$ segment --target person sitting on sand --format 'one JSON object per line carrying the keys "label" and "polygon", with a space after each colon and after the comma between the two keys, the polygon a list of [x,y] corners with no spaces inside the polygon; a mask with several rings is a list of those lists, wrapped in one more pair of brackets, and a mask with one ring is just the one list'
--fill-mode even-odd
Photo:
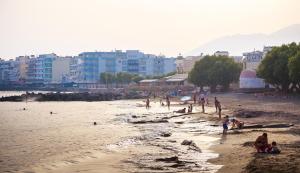
{"label": "person sitting on sand", "polygon": [[177,111],[173,111],[176,113],[186,113],[186,108],[184,108]]}
{"label": "person sitting on sand", "polygon": [[254,144],[255,148],[256,148],[258,153],[261,153],[266,152],[266,148],[267,150],[270,146],[268,144],[268,140],[267,133],[263,133],[262,135],[257,138]]}
{"label": "person sitting on sand", "polygon": [[228,125],[230,121],[229,122],[229,117],[230,116],[226,115],[223,122],[223,134],[226,134],[228,129]]}
{"label": "person sitting on sand", "polygon": [[232,130],[234,128],[242,129],[244,125],[244,122],[240,121],[238,121],[238,120],[234,118],[230,121],[232,121],[232,128],[231,126]]}
{"label": "person sitting on sand", "polygon": [[270,148],[269,147],[268,153],[274,154],[278,154],[282,151],[277,147],[277,143],[274,141],[273,141]]}

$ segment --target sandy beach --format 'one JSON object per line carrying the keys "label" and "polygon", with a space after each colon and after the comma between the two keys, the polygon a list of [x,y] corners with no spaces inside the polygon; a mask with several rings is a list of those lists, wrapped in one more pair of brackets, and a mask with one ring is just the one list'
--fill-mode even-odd
{"label": "sandy beach", "polygon": [[[262,124],[264,125],[278,123],[291,123],[295,126],[288,128],[274,128],[252,129],[247,129],[235,131],[229,131],[227,135],[222,137],[219,144],[212,147],[213,150],[220,154],[218,158],[210,160],[212,163],[224,165],[217,173],[238,173],[242,172],[247,173],[293,173],[300,172],[300,128],[299,124],[300,120],[300,101],[296,98],[290,98],[270,96],[260,96],[248,94],[222,94],[218,96],[224,108],[228,110],[225,114],[231,116],[233,115],[246,124]],[[268,133],[269,142],[276,141],[282,151],[279,155],[268,154],[258,154],[254,148],[253,144],[256,138],[264,132]]]}
{"label": "sandy beach", "polygon": [[[211,95],[218,97],[222,104],[223,110],[223,116],[228,115],[245,122],[245,125],[258,124],[264,125],[281,123],[294,124],[294,126],[287,128],[259,128],[255,129],[229,130],[227,135],[222,135],[222,121],[218,119],[213,103],[213,97],[210,98],[210,104],[206,109],[206,114],[201,113],[200,105],[194,105],[194,114],[178,114],[172,112],[187,106],[173,100],[170,109],[165,106],[160,106],[158,100],[151,100],[151,108],[146,110],[144,100],[119,101],[105,102],[45,102],[15,103],[9,102],[1,104],[1,141],[0,164],[2,172],[39,173],[50,173],[61,172],[65,173],[82,172],[92,173],[101,172],[117,173],[122,172],[159,172],[163,173],[170,172],[199,172],[240,173],[281,172],[294,173],[299,172],[300,158],[299,152],[300,140],[299,135],[300,131],[299,124],[300,101],[295,98],[284,99],[280,97],[262,96],[256,96],[249,94],[230,93]],[[257,154],[253,146],[254,140],[265,131],[269,136],[269,142],[276,141],[283,152],[277,155],[263,154]],[[93,121],[98,123],[95,127]],[[48,112],[53,111],[53,116]],[[186,140],[188,144],[182,144]],[[22,110],[24,106],[27,110]]]}

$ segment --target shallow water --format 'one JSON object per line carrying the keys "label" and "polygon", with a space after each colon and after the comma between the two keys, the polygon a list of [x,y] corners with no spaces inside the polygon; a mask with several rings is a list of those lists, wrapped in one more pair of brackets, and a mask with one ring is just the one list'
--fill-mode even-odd
{"label": "shallow water", "polygon": [[[88,159],[98,159],[97,153],[126,153],[129,159],[120,167],[118,172],[127,172],[148,170],[147,165],[152,165],[157,164],[154,161],[159,150],[161,156],[178,154],[181,159],[187,158],[197,160],[197,164],[201,164],[201,168],[204,172],[210,169],[212,173],[220,167],[207,163],[207,159],[217,157],[217,154],[211,152],[208,148],[218,139],[208,135],[219,132],[218,128],[209,126],[208,122],[200,121],[196,120],[191,117],[181,117],[169,119],[169,123],[161,123],[134,125],[130,123],[133,115],[143,118],[154,119],[160,117],[167,117],[174,114],[171,112],[179,107],[169,110],[156,104],[152,103],[149,110],[139,106],[143,101],[129,101],[93,102],[34,102],[22,103],[4,102],[0,103],[0,172],[24,172],[29,170],[35,173],[34,168],[39,167],[40,172],[50,172],[61,167],[71,167]],[[191,152],[179,144],[185,139],[194,140],[197,145],[202,149],[201,153]],[[159,137],[160,133],[167,131],[172,132],[172,136],[167,138]],[[174,147],[175,153],[170,152],[166,147]],[[182,172],[172,168],[161,172],[170,171],[175,171]],[[149,157],[147,161],[143,161],[146,153]],[[186,122],[182,124],[177,124],[178,120]],[[92,122],[98,122],[95,127]],[[147,166],[141,168],[140,164]]]}

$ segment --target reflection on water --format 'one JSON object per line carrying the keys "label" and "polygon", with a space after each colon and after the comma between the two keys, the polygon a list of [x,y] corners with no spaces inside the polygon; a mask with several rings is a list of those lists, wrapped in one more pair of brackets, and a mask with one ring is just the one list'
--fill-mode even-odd
{"label": "reflection on water", "polygon": [[[203,133],[212,133],[215,129],[207,129],[207,122],[199,124],[179,124],[173,123],[181,119],[170,119],[170,123],[160,124],[145,124],[141,126],[136,126],[128,123],[128,119],[134,115],[140,117],[168,116],[173,110],[169,110],[165,107],[161,107],[157,104],[151,103],[151,109],[147,110],[143,107],[138,107],[136,103],[141,103],[141,101],[113,101],[111,102],[42,102],[16,103],[8,102],[0,103],[0,167],[2,172],[7,171],[17,172],[38,165],[50,165],[55,162],[64,161],[64,163],[70,163],[75,164],[86,158],[91,158],[95,157],[93,153],[100,151],[111,152],[109,151],[118,152],[118,148],[125,148],[131,145],[141,145],[145,140],[150,138],[154,140],[160,132],[178,128],[179,130],[172,131],[174,140],[179,141],[186,138],[197,140],[197,144],[206,151],[208,147],[216,138],[209,137],[205,138],[194,137],[197,131]],[[217,155],[199,154],[203,157],[214,157]],[[187,136],[185,132],[194,128],[194,131]],[[95,127],[92,122],[98,122]],[[137,150],[143,150],[140,146]],[[50,112],[55,112],[55,114],[50,114]],[[200,130],[205,128],[206,131]],[[210,154],[210,151],[205,152]]]}

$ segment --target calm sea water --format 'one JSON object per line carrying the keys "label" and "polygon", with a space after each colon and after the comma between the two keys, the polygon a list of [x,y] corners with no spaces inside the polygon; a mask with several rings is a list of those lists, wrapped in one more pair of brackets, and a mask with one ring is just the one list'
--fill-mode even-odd
{"label": "calm sea water", "polygon": [[[112,145],[119,143],[135,136],[141,136],[144,134],[138,128],[128,123],[121,117],[127,115],[141,115],[163,113],[171,113],[173,109],[161,108],[158,103],[152,105],[150,110],[137,106],[137,103],[142,104],[142,101],[133,101],[90,102],[30,102],[26,103],[4,102],[0,103],[0,172],[23,172],[29,168],[39,165],[62,161],[66,161],[72,158],[80,158],[91,157],[96,151],[108,151]],[[207,146],[210,141],[215,141],[214,137],[208,141],[203,140],[203,146]],[[95,127],[92,122],[98,122]],[[8,93],[1,93],[0,95],[4,95]],[[205,158],[216,157],[216,155]]]}

